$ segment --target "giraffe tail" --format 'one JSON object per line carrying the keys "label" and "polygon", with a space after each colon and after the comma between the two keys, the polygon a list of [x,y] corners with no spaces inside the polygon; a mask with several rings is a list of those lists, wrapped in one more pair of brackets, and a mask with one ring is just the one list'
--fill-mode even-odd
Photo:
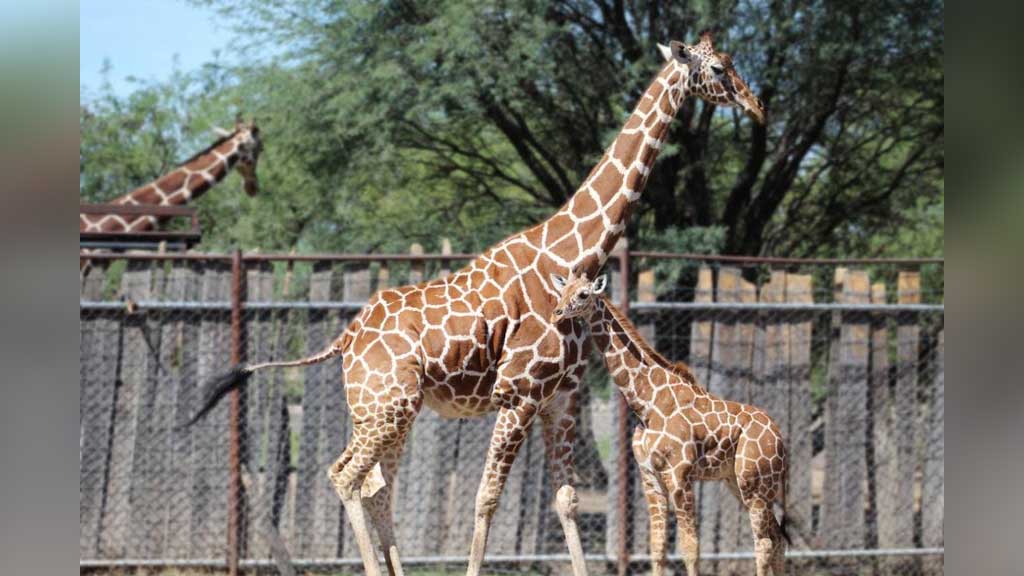
{"label": "giraffe tail", "polygon": [[787,527],[790,523],[790,519],[787,514],[787,496],[789,485],[789,473],[788,466],[784,469],[783,476],[783,482],[781,500],[781,515],[779,525],[781,534],[786,541],[787,545],[792,546],[793,542],[788,532]]}
{"label": "giraffe tail", "polygon": [[341,353],[343,349],[332,345],[313,355],[292,361],[280,361],[255,364],[239,364],[208,382],[204,387],[202,396],[203,400],[201,408],[182,428],[189,428],[208,414],[218,403],[227,394],[246,385],[253,372],[266,368],[279,367],[295,367],[306,366],[323,362]]}

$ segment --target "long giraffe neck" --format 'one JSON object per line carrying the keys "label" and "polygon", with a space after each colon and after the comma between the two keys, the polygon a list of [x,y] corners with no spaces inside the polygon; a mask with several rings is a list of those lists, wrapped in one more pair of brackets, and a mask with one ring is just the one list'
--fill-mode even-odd
{"label": "long giraffe neck", "polygon": [[[222,138],[172,171],[149,183],[113,200],[111,204],[134,205],[160,205],[165,206],[185,204],[201,195],[225,178],[238,161],[240,148],[236,135]],[[152,230],[161,219],[151,216],[89,215],[80,214],[80,230],[110,232]]]}
{"label": "long giraffe neck", "polygon": [[670,60],[661,70],[641,97],[637,106],[614,141],[579,189],[561,209],[543,224],[544,247],[558,265],[570,268],[584,262],[580,270],[593,278],[624,231],[634,203],[638,200],[673,119],[685,96],[686,66]]}
{"label": "long giraffe neck", "polygon": [[632,410],[642,418],[653,406],[656,387],[664,385],[690,387],[695,394],[703,393],[703,389],[695,385],[685,366],[673,363],[662,356],[640,335],[631,321],[609,302],[605,296],[601,296],[588,320],[592,341],[603,356],[610,375]]}

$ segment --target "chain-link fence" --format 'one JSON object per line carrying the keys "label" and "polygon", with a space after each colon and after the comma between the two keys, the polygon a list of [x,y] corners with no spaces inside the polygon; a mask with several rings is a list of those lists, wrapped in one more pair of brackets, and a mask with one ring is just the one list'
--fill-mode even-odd
{"label": "chain-link fence", "polygon": [[[354,540],[325,471],[343,451],[349,429],[339,358],[311,368],[257,372],[235,406],[226,401],[192,429],[181,427],[197,410],[200,385],[235,362],[294,358],[319,350],[339,332],[376,289],[434,278],[462,265],[468,255],[414,255],[398,257],[205,256],[189,255],[98,257],[83,274],[81,297],[80,563],[83,569],[148,566],[186,568],[273,567],[284,560],[300,570],[361,571]],[[626,307],[645,338],[669,359],[687,361],[701,383],[720,396],[759,405],[776,419],[788,443],[790,467],[787,515],[791,520],[790,573],[937,574],[943,570],[943,294],[941,262],[724,261],[632,252],[610,263],[612,299]],[[395,518],[400,551],[413,574],[420,565],[431,574],[463,571],[472,535],[474,498],[495,417],[447,421],[425,408],[415,422],[395,488]],[[591,573],[644,570],[648,557],[646,509],[627,442],[633,431],[596,352],[581,391],[577,459],[580,524]],[[487,573],[565,573],[568,561],[537,427],[518,455],[496,515],[487,550]],[[725,488],[710,482],[698,488],[703,573],[751,573],[753,544],[746,515]]]}

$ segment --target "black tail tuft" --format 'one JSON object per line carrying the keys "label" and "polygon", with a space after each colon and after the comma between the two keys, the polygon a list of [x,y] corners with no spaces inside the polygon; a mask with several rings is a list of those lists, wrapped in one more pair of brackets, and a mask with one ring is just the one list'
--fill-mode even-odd
{"label": "black tail tuft", "polygon": [[785,513],[783,512],[780,523],[780,529],[781,533],[787,544],[787,545],[792,546],[793,544],[792,540],[788,532],[787,527],[790,524],[789,519]]}
{"label": "black tail tuft", "polygon": [[230,392],[245,385],[253,371],[245,365],[240,364],[211,381],[203,388],[203,403],[201,408],[191,420],[181,428],[189,428],[211,411],[222,398]]}

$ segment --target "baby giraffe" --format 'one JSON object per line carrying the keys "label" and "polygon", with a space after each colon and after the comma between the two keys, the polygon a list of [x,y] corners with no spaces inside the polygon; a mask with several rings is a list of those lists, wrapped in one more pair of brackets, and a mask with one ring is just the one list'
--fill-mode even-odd
{"label": "baby giraffe", "polygon": [[700,480],[722,480],[748,509],[755,542],[756,575],[784,574],[784,534],[775,517],[772,506],[777,499],[785,510],[786,461],[785,450],[779,429],[765,412],[755,407],[721,399],[699,386],[685,364],[669,362],[641,337],[632,323],[603,295],[607,277],[601,276],[592,282],[585,277],[550,276],[561,297],[551,317],[552,323],[586,317],[593,341],[603,355],[610,375],[640,422],[633,435],[632,448],[639,467],[650,515],[650,550],[654,576],[664,575],[666,559],[666,519],[670,501],[676,515],[680,550],[684,558],[688,576],[696,576],[699,556],[695,509],[694,482]]}

